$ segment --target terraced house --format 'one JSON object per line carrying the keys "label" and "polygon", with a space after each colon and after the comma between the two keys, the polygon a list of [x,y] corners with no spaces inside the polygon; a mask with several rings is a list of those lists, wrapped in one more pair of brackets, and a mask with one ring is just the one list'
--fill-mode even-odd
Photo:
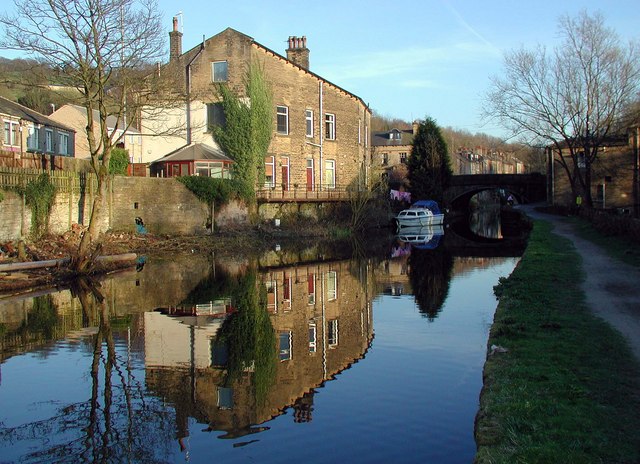
{"label": "terraced house", "polygon": [[75,130],[44,115],[0,96],[0,121],[4,130],[0,133],[2,158],[19,158],[27,154],[35,154],[56,155],[68,157],[74,157]]}
{"label": "terraced house", "polygon": [[[265,161],[265,174],[264,187],[284,192],[293,190],[310,191],[362,187],[366,185],[370,160],[370,110],[361,98],[312,72],[309,66],[309,52],[306,37],[289,37],[285,57],[257,42],[249,36],[229,28],[182,54],[182,37],[176,18],[170,36],[170,62],[159,70],[176,69],[183,74],[187,100],[185,108],[166,111],[167,118],[173,118],[174,125],[184,124],[185,128],[180,135],[154,136],[143,137],[144,151],[151,154],[153,159],[164,157],[165,162],[157,163],[156,175],[204,175],[221,176],[222,170],[215,159],[192,160],[192,164],[171,167],[171,154],[191,144],[204,144],[219,150],[210,130],[211,125],[222,123],[223,117],[215,83],[225,83],[240,95],[244,90],[244,81],[249,64],[257,64],[263,71],[272,93],[273,105],[273,135]],[[143,134],[157,134],[172,124],[167,120],[148,120],[141,125]]]}

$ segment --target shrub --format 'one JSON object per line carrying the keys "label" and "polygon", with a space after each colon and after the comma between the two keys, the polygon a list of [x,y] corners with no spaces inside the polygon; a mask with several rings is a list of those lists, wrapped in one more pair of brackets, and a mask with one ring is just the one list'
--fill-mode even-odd
{"label": "shrub", "polygon": [[176,179],[182,183],[202,201],[210,205],[223,206],[233,199],[241,199],[247,201],[252,197],[253,191],[244,182],[233,179],[221,179],[197,176],[183,176]]}
{"label": "shrub", "polygon": [[116,175],[126,175],[129,163],[129,155],[127,150],[120,148],[113,148],[111,154],[109,162],[109,174]]}

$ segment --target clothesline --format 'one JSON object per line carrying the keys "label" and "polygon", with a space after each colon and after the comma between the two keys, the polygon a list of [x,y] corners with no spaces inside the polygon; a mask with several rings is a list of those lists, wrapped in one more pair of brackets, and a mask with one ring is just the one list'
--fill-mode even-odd
{"label": "clothesline", "polygon": [[391,189],[390,192],[390,199],[392,200],[405,201],[409,203],[411,203],[411,193],[409,192],[395,190]]}

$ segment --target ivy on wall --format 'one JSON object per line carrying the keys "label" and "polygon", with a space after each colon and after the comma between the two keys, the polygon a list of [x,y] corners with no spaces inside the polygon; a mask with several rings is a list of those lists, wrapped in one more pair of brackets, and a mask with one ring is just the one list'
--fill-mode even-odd
{"label": "ivy on wall", "polygon": [[249,66],[245,79],[245,98],[237,94],[225,84],[216,84],[226,120],[224,126],[215,126],[211,128],[216,140],[224,151],[234,160],[233,169],[234,179],[246,184],[246,191],[252,192],[252,196],[255,197],[255,187],[260,179],[264,176],[264,160],[271,140],[273,129],[273,118],[272,95],[263,71],[255,62]]}
{"label": "ivy on wall", "polygon": [[254,192],[249,190],[246,183],[233,179],[221,179],[199,176],[183,176],[176,179],[183,184],[201,201],[210,206],[214,205],[218,207],[228,204],[231,199],[241,199],[247,201],[253,196]]}
{"label": "ivy on wall", "polygon": [[27,206],[29,206],[32,212],[31,231],[34,238],[38,240],[47,230],[49,215],[55,199],[56,189],[47,173],[39,174],[37,179],[29,181],[25,187],[20,187],[16,189],[18,193],[24,196]]}

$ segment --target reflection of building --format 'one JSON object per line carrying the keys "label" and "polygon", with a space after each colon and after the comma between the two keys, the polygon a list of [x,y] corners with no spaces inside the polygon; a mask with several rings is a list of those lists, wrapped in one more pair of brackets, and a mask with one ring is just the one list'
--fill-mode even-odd
{"label": "reflection of building", "polygon": [[188,417],[193,417],[200,423],[209,424],[206,430],[226,432],[221,438],[233,438],[258,432],[266,428],[255,426],[269,420],[290,406],[294,409],[294,422],[307,422],[313,419],[313,390],[364,356],[373,337],[373,330],[369,288],[369,268],[365,265],[358,266],[346,261],[292,267],[272,268],[262,273],[260,278],[267,290],[267,308],[276,337],[272,353],[276,368],[275,378],[260,405],[255,396],[257,368],[247,366],[238,379],[229,383],[226,374],[227,361],[224,346],[216,337],[216,323],[201,316],[189,316],[190,322],[156,312],[145,314],[146,381],[149,389],[175,405],[179,439],[187,435]]}

